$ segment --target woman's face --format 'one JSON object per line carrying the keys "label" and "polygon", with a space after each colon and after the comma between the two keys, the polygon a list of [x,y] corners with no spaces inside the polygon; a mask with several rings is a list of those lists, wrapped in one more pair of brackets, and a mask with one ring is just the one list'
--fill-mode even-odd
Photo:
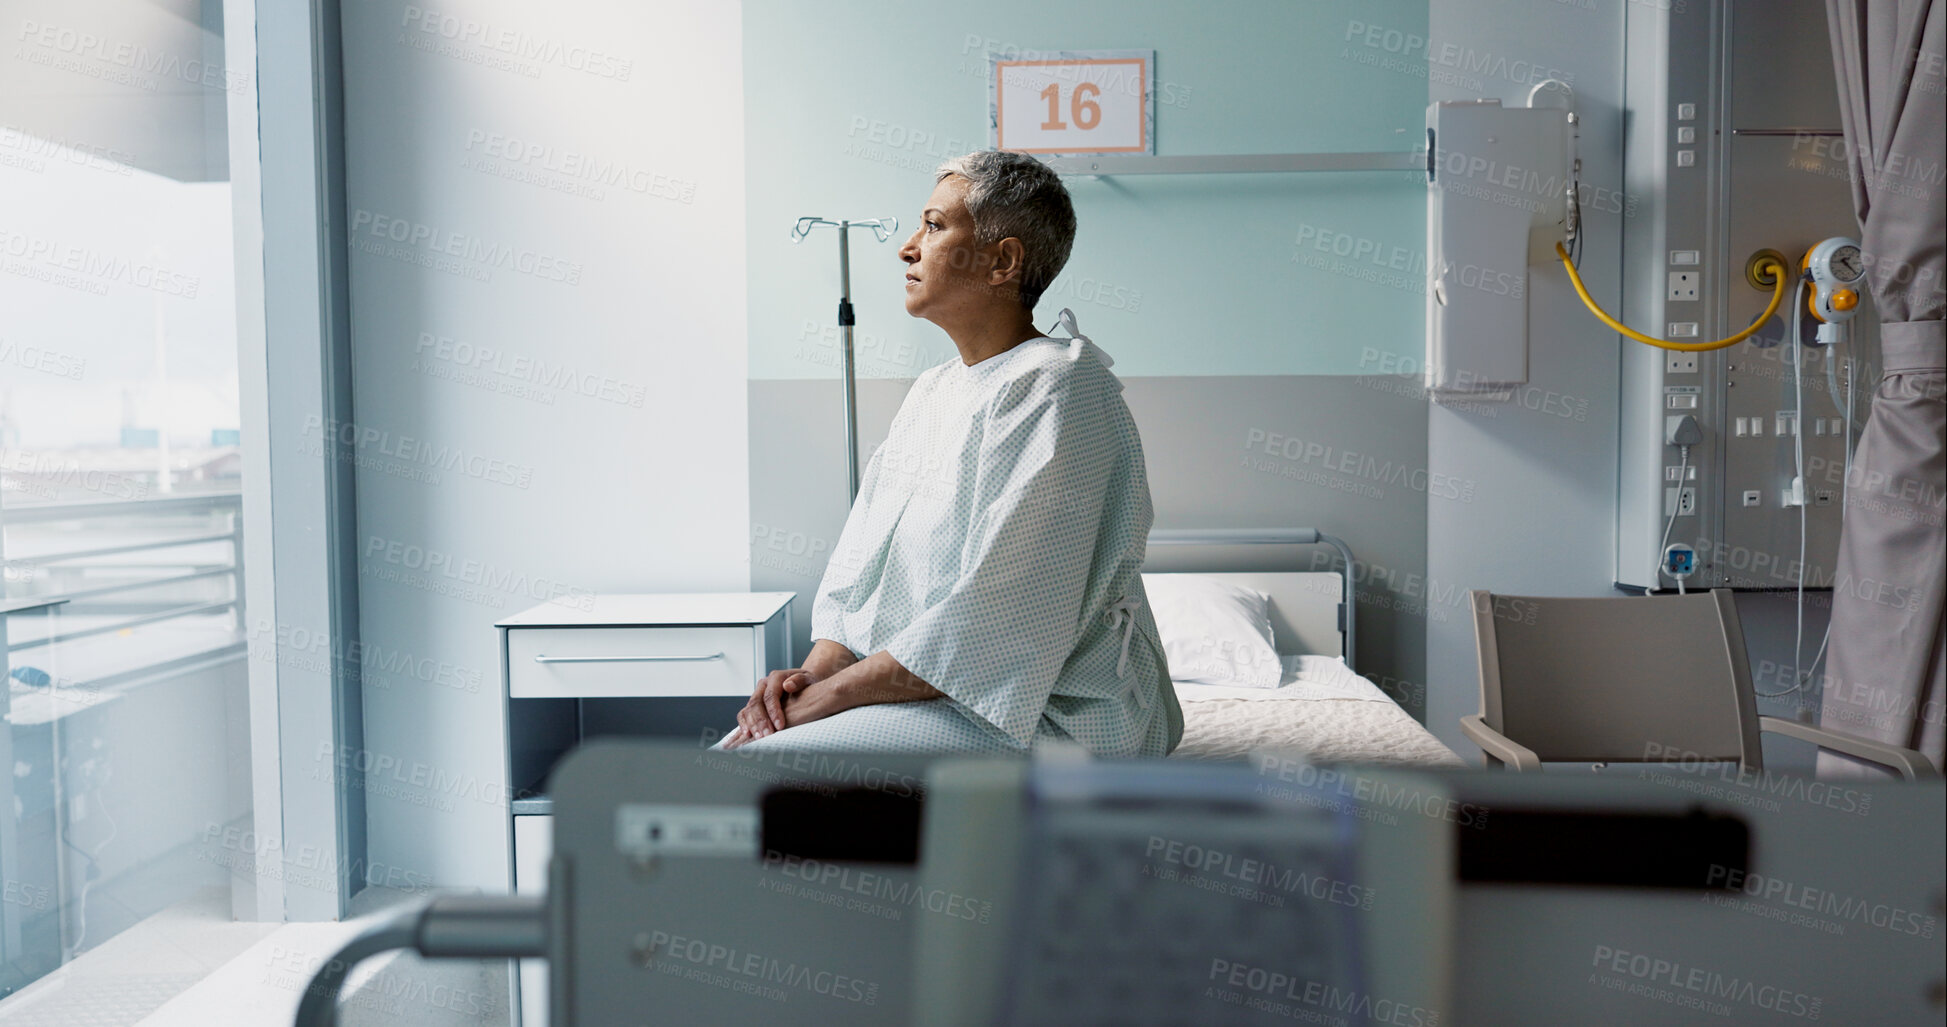
{"label": "woman's face", "polygon": [[926,318],[943,327],[987,314],[997,301],[1017,303],[1003,294],[1000,287],[1009,284],[1016,275],[1009,272],[1001,282],[995,282],[997,244],[984,248],[977,246],[974,223],[964,204],[968,181],[959,175],[950,175],[938,182],[923,210],[918,227],[901,248],[898,255],[906,263],[905,306],[909,315]]}

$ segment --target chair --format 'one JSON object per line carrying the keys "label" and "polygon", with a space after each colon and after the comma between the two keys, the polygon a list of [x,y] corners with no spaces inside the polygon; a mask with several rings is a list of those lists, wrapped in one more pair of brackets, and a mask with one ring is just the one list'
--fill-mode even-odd
{"label": "chair", "polygon": [[1940,771],[1920,752],[1758,714],[1742,631],[1730,591],[1721,589],[1684,596],[1580,598],[1506,596],[1471,590],[1481,694],[1481,713],[1460,717],[1462,733],[1480,747],[1490,768],[1508,765],[1519,771],[1539,771],[1543,762],[1737,762],[1745,771],[1762,772],[1761,731],[1792,737],[1887,767],[1909,780],[1940,777]]}

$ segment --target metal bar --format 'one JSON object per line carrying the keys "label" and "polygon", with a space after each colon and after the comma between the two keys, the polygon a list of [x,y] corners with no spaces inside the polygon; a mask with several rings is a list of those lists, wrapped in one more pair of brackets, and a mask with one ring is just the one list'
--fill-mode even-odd
{"label": "metal bar", "polygon": [[1843,137],[1843,131],[1839,129],[1829,129],[1802,127],[1782,127],[1777,128],[1742,129],[1735,127],[1732,131],[1733,136],[1792,136]]}
{"label": "metal bar", "polygon": [[1317,529],[1298,528],[1294,529],[1157,529],[1150,532],[1148,540],[1151,545],[1228,545],[1251,544],[1315,544],[1321,539]]}
{"label": "metal bar", "polygon": [[1353,554],[1343,541],[1329,534],[1317,532],[1318,540],[1333,546],[1339,551],[1344,562],[1344,570],[1342,574],[1341,624],[1342,634],[1342,659],[1348,669],[1356,672],[1356,609],[1355,570]]}
{"label": "metal bar", "polygon": [[222,647],[193,653],[174,659],[96,678],[51,686],[57,692],[91,692],[101,697],[96,703],[107,700],[130,688],[138,687],[151,681],[177,677],[187,673],[235,661],[248,655],[247,643],[236,642]]}
{"label": "metal bar", "polygon": [[1347,152],[1335,153],[1185,156],[1111,155],[1080,157],[1043,158],[1044,162],[1059,174],[1085,176],[1189,174],[1408,171],[1425,172],[1426,158],[1423,152]]}
{"label": "metal bar", "polygon": [[97,588],[61,593],[60,599],[82,599],[121,592],[142,590],[211,577],[232,575],[235,567],[227,565],[213,569],[131,583],[105,586]]}
{"label": "metal bar", "polygon": [[0,616],[49,608],[69,602],[67,597],[33,597],[30,598],[0,602]]}
{"label": "metal bar", "polygon": [[562,663],[615,663],[638,662],[696,662],[716,660],[724,658],[724,653],[720,651],[713,654],[701,656],[575,656],[553,657],[538,653],[534,658],[534,662],[543,664]]}
{"label": "metal bar", "polygon": [[793,242],[801,242],[818,225],[828,225],[838,229],[841,288],[838,316],[842,353],[844,416],[846,421],[846,454],[848,473],[849,499],[855,502],[860,485],[858,457],[856,403],[856,375],[854,351],[854,315],[850,301],[849,278],[849,230],[855,227],[870,228],[879,242],[885,242],[897,231],[898,221],[896,217],[870,219],[855,221],[848,219],[833,220],[807,215],[798,219],[789,233]]}
{"label": "metal bar", "polygon": [[36,647],[52,645],[171,619],[203,613],[224,611],[237,605],[235,600],[222,600],[176,608],[155,614],[17,643],[10,643],[7,648],[10,652]]}
{"label": "metal bar", "polygon": [[846,425],[846,457],[849,488],[848,505],[856,500],[860,485],[860,475],[858,463],[858,440],[854,338],[854,317],[850,307],[849,274],[849,221],[840,221],[838,233],[841,288],[841,334],[843,373],[843,402]]}
{"label": "metal bar", "polygon": [[220,533],[182,538],[67,552],[6,560],[4,565],[9,567],[42,565],[66,560],[167,548],[221,541],[230,541],[236,536],[236,531],[226,531]]}
{"label": "metal bar", "polygon": [[[21,925],[26,912],[13,903],[0,903],[0,966],[13,966],[23,953]],[[2,816],[0,820],[0,876],[8,881],[21,880],[18,837],[20,826],[18,816]],[[11,685],[11,666],[8,651],[10,617],[0,614],[0,685]],[[6,601],[0,608],[5,613],[46,608],[64,601],[35,597],[30,599]],[[14,767],[13,730],[0,730],[0,766]],[[0,803],[10,810],[18,799],[18,778],[11,775],[0,785]],[[0,687],[0,714],[12,725],[11,687]],[[9,511],[0,505],[0,560],[5,556],[5,525]]]}
{"label": "metal bar", "polygon": [[92,518],[133,514],[150,514],[236,507],[241,506],[241,494],[237,492],[223,492],[155,499],[98,501],[11,507],[7,510],[8,525]]}
{"label": "metal bar", "polygon": [[240,508],[231,519],[232,575],[232,599],[236,605],[237,617],[237,628],[242,629],[246,628],[246,623],[243,613],[248,610],[246,598],[245,548],[243,534],[243,516]]}

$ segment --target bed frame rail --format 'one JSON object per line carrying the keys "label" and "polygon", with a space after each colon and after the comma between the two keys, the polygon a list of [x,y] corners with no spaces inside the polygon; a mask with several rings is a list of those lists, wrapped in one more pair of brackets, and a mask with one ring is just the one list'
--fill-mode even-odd
{"label": "bed frame rail", "polygon": [[1313,528],[1286,528],[1282,529],[1155,529],[1148,534],[1149,546],[1219,546],[1264,544],[1287,545],[1329,544],[1338,551],[1345,565],[1341,575],[1343,588],[1338,608],[1338,624],[1342,639],[1341,651],[1347,667],[1356,672],[1355,651],[1356,609],[1354,575],[1354,555],[1346,543],[1337,537]]}

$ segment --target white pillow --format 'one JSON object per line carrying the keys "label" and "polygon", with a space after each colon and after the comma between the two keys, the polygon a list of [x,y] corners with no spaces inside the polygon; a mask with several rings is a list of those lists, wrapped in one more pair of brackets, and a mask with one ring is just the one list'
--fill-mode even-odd
{"label": "white pillow", "polygon": [[1283,667],[1273,644],[1267,594],[1196,574],[1142,574],[1142,582],[1161,637],[1171,678],[1183,682],[1274,689],[1282,682]]}

